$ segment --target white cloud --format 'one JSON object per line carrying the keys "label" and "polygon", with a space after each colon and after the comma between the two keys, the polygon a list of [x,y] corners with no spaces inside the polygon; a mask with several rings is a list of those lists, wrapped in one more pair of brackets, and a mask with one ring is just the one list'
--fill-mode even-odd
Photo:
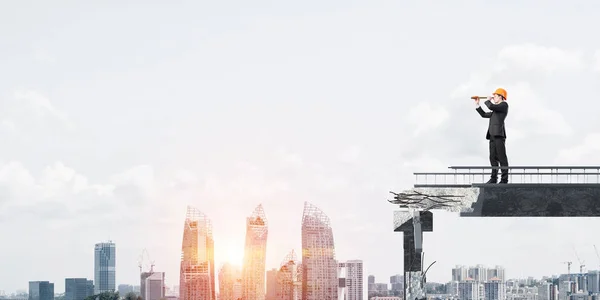
{"label": "white cloud", "polygon": [[151,189],[154,183],[154,171],[152,167],[148,165],[140,165],[126,170],[120,173],[113,176],[111,181],[117,185],[125,185],[129,184],[137,186],[144,189]]}
{"label": "white cloud", "polygon": [[507,68],[529,70],[539,70],[547,72],[553,72],[559,70],[579,70],[584,67],[583,56],[583,52],[578,50],[567,50],[554,47],[548,47],[532,44],[523,44],[519,45],[513,45],[505,47],[498,53],[498,59],[497,66],[500,71]]}
{"label": "white cloud", "polygon": [[415,131],[413,132],[413,136],[417,136],[437,128],[442,124],[448,120],[449,116],[449,112],[441,105],[432,106],[430,103],[419,103],[419,104],[410,108],[407,119],[409,123],[416,127]]}
{"label": "white cloud", "polygon": [[49,99],[43,95],[37,92],[33,91],[29,91],[17,90],[14,94],[16,101],[23,104],[29,111],[39,117],[52,117],[69,124],[68,115],[63,111],[53,106]]}
{"label": "white cloud", "polygon": [[79,212],[95,211],[96,207],[103,206],[104,208],[99,214],[110,211],[120,205],[128,205],[128,203],[121,202],[120,195],[113,192],[132,186],[143,192],[141,201],[146,201],[153,195],[149,193],[155,190],[149,188],[153,183],[152,169],[147,166],[135,167],[120,174],[114,175],[112,184],[91,184],[85,176],[66,166],[61,162],[57,162],[44,168],[38,178],[37,178],[19,162],[10,162],[0,167],[0,190],[3,194],[1,198],[4,204],[15,209],[36,211],[46,203],[53,203],[57,205],[65,205],[69,212],[75,214]]}
{"label": "white cloud", "polygon": [[507,130],[513,126],[522,137],[534,135],[538,136],[551,135],[567,136],[573,133],[573,129],[562,114],[557,110],[550,108],[533,90],[529,84],[523,82],[513,85],[508,85],[506,90],[509,90],[511,95],[509,99],[509,115],[507,118]]}
{"label": "white cloud", "polygon": [[[235,172],[235,176],[221,177],[214,175],[208,175],[209,180],[205,181],[205,192],[217,192],[217,195],[233,198],[251,200],[262,202],[266,199],[273,199],[278,193],[287,191],[289,187],[288,181],[272,177],[262,168],[254,164],[245,162],[243,163],[238,163]],[[207,194],[202,195],[209,199],[215,199]]]}
{"label": "white cloud", "polygon": [[592,133],[587,135],[579,145],[578,145],[560,150],[558,154],[557,161],[568,163],[577,163],[585,161],[589,164],[595,161],[600,163],[600,159],[598,159],[598,154],[600,151],[600,133]]}
{"label": "white cloud", "polygon": [[[497,54],[496,60],[489,68],[487,67],[483,70],[472,73],[469,79],[464,83],[459,85],[451,94],[452,98],[458,98],[469,97],[474,95],[487,96],[488,94],[479,95],[480,92],[490,93],[497,87],[492,84],[495,76],[506,73],[521,71],[539,71],[550,73],[562,70],[579,70],[583,69],[585,65],[583,52],[578,50],[566,50],[555,47],[548,47],[532,44],[521,44],[519,45],[510,45],[503,48]],[[509,92],[509,98],[512,98],[512,92]]]}
{"label": "white cloud", "polygon": [[[290,192],[292,177],[299,176],[297,171],[303,169],[295,169],[291,173],[287,164],[283,166],[276,164],[275,171],[247,161],[232,163],[233,167],[224,164],[222,169],[214,172],[203,172],[187,170],[176,170],[164,178],[155,178],[153,183],[155,187],[152,198],[158,201],[175,201],[186,204],[195,203],[201,203],[206,211],[218,211],[233,205],[240,209],[247,209],[251,211],[257,203],[270,203],[277,202],[279,198]],[[294,155],[294,161],[301,157]],[[162,185],[166,181],[167,185]]]}
{"label": "white cloud", "polygon": [[[479,95],[481,88],[486,86],[492,77],[493,71],[486,71],[484,72],[473,72],[470,76],[469,80],[464,83],[459,85],[451,94],[451,99],[469,98],[470,96]],[[483,94],[479,96],[484,96]]]}
{"label": "white cloud", "polygon": [[425,172],[423,171],[431,172],[435,172],[435,170],[442,171],[447,170],[448,164],[439,159],[426,154],[424,154],[418,158],[405,161],[403,165],[404,167],[414,171],[415,172]]}
{"label": "white cloud", "polygon": [[175,172],[174,179],[169,183],[169,187],[172,188],[176,188],[189,187],[197,184],[201,181],[200,180],[196,174],[194,172],[187,170],[180,169]]}
{"label": "white cloud", "polygon": [[3,193],[0,197],[0,203],[10,203],[15,199],[19,199],[22,201],[27,201],[31,196],[35,194],[35,179],[29,171],[19,162],[12,161],[0,167],[0,185],[3,189]]}
{"label": "white cloud", "polygon": [[70,194],[79,194],[88,191],[93,191],[100,195],[111,195],[114,188],[112,185],[90,185],[86,177],[78,173],[73,169],[66,166],[61,162],[55,162],[55,163],[45,168],[41,177],[39,183],[43,191],[44,197],[50,197],[48,198],[63,196],[65,193]]}
{"label": "white cloud", "polygon": [[48,121],[58,121],[60,124],[68,129],[73,129],[74,125],[66,112],[55,107],[47,97],[38,92],[29,90],[18,90],[13,93],[12,99],[4,99],[0,105],[1,110],[0,117],[3,127],[10,132],[14,132],[30,126],[46,127]]}
{"label": "white cloud", "polygon": [[157,200],[158,195],[163,187],[159,185],[155,177],[154,170],[150,165],[139,165],[112,176],[110,182],[116,186],[114,192],[118,198],[120,198],[128,204],[142,205],[149,200]]}

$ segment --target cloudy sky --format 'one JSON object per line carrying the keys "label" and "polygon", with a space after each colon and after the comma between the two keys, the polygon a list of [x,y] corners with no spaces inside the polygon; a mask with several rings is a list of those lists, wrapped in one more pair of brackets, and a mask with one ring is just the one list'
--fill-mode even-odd
{"label": "cloudy sky", "polygon": [[[218,267],[225,261],[241,263],[246,217],[262,202],[270,224],[267,268],[277,267],[290,250],[300,251],[300,225],[304,200],[327,212],[334,228],[337,259],[364,259],[365,273],[375,275],[378,282],[387,282],[390,275],[402,272],[402,235],[391,231],[394,207],[386,202],[388,191],[411,188],[415,171],[443,171],[451,164],[487,165],[486,123],[476,114],[470,95],[491,93],[496,87],[506,87],[511,110],[507,120],[508,150],[510,164],[600,164],[600,131],[594,114],[600,107],[597,96],[600,79],[600,40],[592,38],[600,23],[594,1],[377,1],[302,1],[297,3],[259,0],[173,3],[105,1],[94,6],[83,2],[4,1],[0,6],[0,287],[7,293],[26,288],[29,280],[53,280],[57,292],[64,292],[64,277],[93,277],[93,244],[110,239],[117,243],[117,283],[138,284],[138,258],[145,247],[158,270],[165,271],[168,285],[178,284],[179,261],[185,206],[195,205],[213,220]],[[462,219],[451,213],[435,213],[435,232],[425,234],[426,263],[438,261],[429,271],[429,281],[448,281],[454,264],[505,265],[508,277],[549,275],[567,271],[562,261],[574,261],[573,269],[578,268],[574,248],[590,270],[600,268],[593,248],[600,240],[594,233],[600,219]]]}

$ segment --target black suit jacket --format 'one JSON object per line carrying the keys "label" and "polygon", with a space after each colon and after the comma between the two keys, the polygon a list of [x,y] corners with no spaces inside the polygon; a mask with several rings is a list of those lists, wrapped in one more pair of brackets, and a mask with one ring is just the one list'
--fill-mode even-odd
{"label": "black suit jacket", "polygon": [[508,113],[508,105],[506,101],[503,101],[498,104],[493,104],[489,99],[483,103],[492,111],[490,112],[485,112],[481,107],[477,107],[477,112],[484,118],[489,118],[488,130],[486,134],[486,139],[490,139],[492,137],[497,137],[506,138],[506,133],[505,126],[504,122]]}

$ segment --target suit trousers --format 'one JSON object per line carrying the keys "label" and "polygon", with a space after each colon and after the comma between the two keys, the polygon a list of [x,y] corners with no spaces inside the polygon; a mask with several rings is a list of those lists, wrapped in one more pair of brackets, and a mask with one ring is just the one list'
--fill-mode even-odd
{"label": "suit trousers", "polygon": [[[506,152],[505,143],[505,138],[501,137],[491,137],[489,143],[489,154],[490,162],[491,166],[495,166],[506,167],[508,166],[508,160]],[[507,182],[508,180],[508,168],[501,168],[502,171],[501,180]],[[491,179],[497,180],[498,174],[498,169],[492,169]]]}

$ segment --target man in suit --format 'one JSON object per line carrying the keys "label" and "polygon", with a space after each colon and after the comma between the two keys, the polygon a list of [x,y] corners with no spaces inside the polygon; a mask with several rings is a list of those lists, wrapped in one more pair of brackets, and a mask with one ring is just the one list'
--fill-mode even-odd
{"label": "man in suit", "polygon": [[[480,96],[473,96],[476,106],[476,111],[484,118],[489,118],[489,123],[486,138],[489,142],[489,156],[491,166],[496,166],[500,165],[502,172],[500,183],[504,184],[508,183],[508,168],[501,168],[504,167],[508,167],[508,160],[505,146],[506,134],[504,122],[508,114],[507,93],[505,89],[499,88],[493,93],[492,100],[493,101],[487,100],[483,103],[489,108],[490,112],[486,112],[479,106]],[[497,183],[498,175],[498,169],[492,169],[491,178],[487,183]]]}

